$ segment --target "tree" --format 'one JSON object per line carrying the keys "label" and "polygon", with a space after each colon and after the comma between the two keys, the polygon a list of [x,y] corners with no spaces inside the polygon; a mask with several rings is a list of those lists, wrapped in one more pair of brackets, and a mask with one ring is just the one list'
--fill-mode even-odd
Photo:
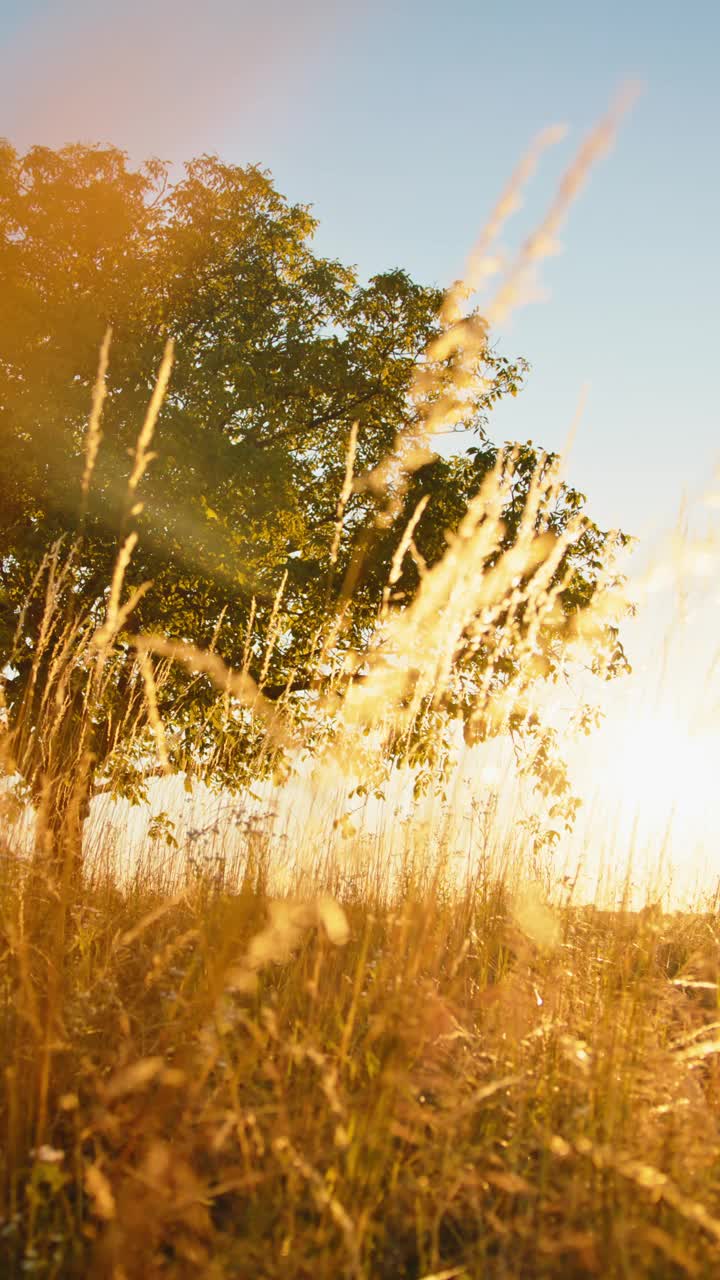
{"label": "tree", "polygon": [[[84,813],[97,780],[147,720],[130,629],[215,648],[232,668],[244,665],[271,699],[318,687],[318,641],[341,611],[329,668],[336,676],[342,655],[362,647],[378,614],[400,534],[421,496],[430,498],[414,536],[419,556],[430,565],[443,555],[446,527],[455,525],[475,487],[498,458],[486,437],[487,414],[501,396],[518,392],[526,365],[499,355],[483,340],[470,361],[473,373],[454,419],[473,446],[449,462],[434,456],[410,475],[391,521],[377,519],[387,497],[372,483],[355,483],[344,507],[345,537],[337,544],[338,503],[352,430],[356,431],[355,476],[372,476],[398,436],[415,431],[424,405],[409,393],[420,361],[432,372],[425,398],[440,400],[454,381],[458,352],[430,361],[429,344],[442,330],[443,292],[417,285],[402,271],[385,272],[362,285],[353,270],[313,252],[315,220],[307,207],[286,202],[266,172],[201,156],[175,181],[157,160],[133,172],[123,152],[95,147],[35,148],[22,157],[5,143],[0,149],[0,284],[5,302],[0,330],[0,445],[4,462],[0,493],[3,615],[0,648],[5,663],[7,715],[15,757],[36,802],[44,798],[54,845],[70,825],[76,857]],[[166,666],[159,681],[142,662],[152,719],[168,721],[166,755],[174,768],[212,766],[217,779],[230,785],[256,764],[251,753],[254,728],[241,718],[236,735],[245,751],[213,750],[219,738],[231,739],[210,682]],[[568,616],[588,602],[599,580],[604,534],[589,522],[584,541],[572,550],[575,578],[563,597]],[[128,552],[123,581],[135,605],[98,659],[89,645],[107,614],[119,546]],[[158,420],[155,458],[135,443],[167,340],[174,341],[175,361]],[[109,327],[112,337],[101,420],[96,414],[89,481],[87,419],[100,345]],[[530,486],[534,452],[526,450],[508,517],[508,537]],[[396,608],[417,590],[417,569],[405,563],[394,590]],[[582,496],[564,488],[556,515],[560,527],[582,506]],[[56,709],[51,753],[46,727],[51,686]],[[142,766],[124,772],[124,787],[139,786]],[[276,634],[271,654],[258,640],[269,627]],[[452,713],[471,713],[456,700]],[[77,800],[78,774],[87,781]]]}

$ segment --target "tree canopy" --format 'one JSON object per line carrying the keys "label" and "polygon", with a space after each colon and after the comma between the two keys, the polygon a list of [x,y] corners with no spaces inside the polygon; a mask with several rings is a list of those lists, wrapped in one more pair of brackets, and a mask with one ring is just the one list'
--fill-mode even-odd
{"label": "tree canopy", "polygon": [[[0,449],[1,631],[8,716],[34,719],[27,700],[51,678],[70,614],[81,626],[101,626],[119,548],[131,528],[139,535],[126,571],[127,589],[153,584],[138,599],[125,627],[214,648],[232,668],[244,665],[269,698],[306,691],[317,678],[318,636],[338,613],[352,577],[352,608],[346,608],[337,648],[360,648],[387,596],[386,585],[400,537],[421,498],[427,499],[414,533],[415,556],[404,560],[393,584],[393,608],[403,608],[417,592],[421,567],[438,563],[470,499],[499,458],[487,435],[488,415],[499,398],[519,390],[527,366],[482,343],[453,423],[466,448],[449,458],[434,454],[413,470],[392,521],[377,522],[383,498],[376,485],[356,482],[346,495],[343,538],[335,539],[350,433],[356,431],[355,477],[371,476],[401,434],[412,434],[420,408],[410,392],[416,372],[442,328],[443,291],[420,286],[398,269],[361,282],[353,269],[319,255],[312,247],[316,221],[309,208],[283,199],[267,172],[202,155],[177,178],[157,160],[134,170],[121,150],[76,145],[57,151],[36,147],[23,156],[6,143],[0,149]],[[213,717],[210,682],[177,672],[159,686],[160,711],[173,717],[170,751],[175,768],[201,767],[205,752],[221,782],[237,781],[237,755],[212,753],[214,739],[228,734],[227,723]],[[117,725],[136,651],[120,641],[93,720],[89,751],[96,774],[121,743]],[[600,580],[605,536],[589,519],[556,572],[566,575],[561,604],[568,618],[588,603]],[[174,342],[175,358],[153,445],[157,455],[144,467],[137,503],[127,503],[137,438],[167,339]],[[112,330],[100,443],[88,492],[82,493],[88,414],[103,335]],[[529,444],[518,455],[515,487],[504,518],[509,541],[517,527],[539,455]],[[48,762],[26,722],[24,770],[36,791],[48,774]],[[51,575],[61,620],[43,656],[37,642]],[[583,495],[561,485],[553,517],[559,531],[583,509]],[[86,668],[77,661],[65,721],[80,713]],[[457,356],[436,359],[432,395],[441,396]],[[49,548],[64,536],[66,560],[47,558]],[[559,660],[557,635],[545,646],[548,667]],[[454,700],[451,714],[470,716],[471,701]],[[482,665],[482,651],[469,645],[466,661]],[[623,661],[615,632],[608,628],[616,664]],[[271,652],[257,640],[274,627]]]}

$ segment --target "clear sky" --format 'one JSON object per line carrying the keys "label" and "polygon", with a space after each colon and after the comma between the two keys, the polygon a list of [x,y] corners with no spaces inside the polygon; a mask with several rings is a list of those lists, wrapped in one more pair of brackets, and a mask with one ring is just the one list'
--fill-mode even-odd
{"label": "clear sky", "polygon": [[527,391],[494,418],[493,436],[562,445],[584,385],[589,397],[571,461],[570,477],[589,494],[596,518],[638,533],[670,525],[684,489],[695,492],[720,458],[717,376],[720,192],[718,167],[720,7],[715,0],[602,0],[515,0],[361,0],[204,0],[114,0],[100,10],[95,0],[0,0],[0,131],[18,146],[76,140],[114,142],[138,159],[154,154],[178,162],[202,151],[270,167],[282,192],[313,205],[321,221],[318,244],[323,251],[357,264],[363,275],[399,265],[424,282],[450,282],[514,165],[538,128],[561,121],[569,124],[568,138],[548,155],[523,208],[507,229],[508,249],[536,222],[574,148],[625,79],[636,78],[644,87],[613,152],[598,164],[563,233],[563,252],[542,267],[545,300],[520,311],[497,339],[508,354],[523,353],[534,365]]}

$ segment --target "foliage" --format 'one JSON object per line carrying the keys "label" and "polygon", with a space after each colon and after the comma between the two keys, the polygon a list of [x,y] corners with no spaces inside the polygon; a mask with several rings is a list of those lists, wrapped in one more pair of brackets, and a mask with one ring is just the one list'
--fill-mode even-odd
{"label": "foliage", "polygon": [[[6,665],[8,714],[24,735],[15,759],[39,796],[51,771],[39,731],[52,684],[63,707],[63,746],[55,754],[59,773],[71,762],[127,793],[141,792],[149,756],[143,688],[128,629],[211,648],[262,685],[267,699],[286,697],[303,723],[306,747],[314,740],[312,695],[329,683],[338,693],[353,679],[352,655],[363,650],[384,608],[402,609],[418,589],[420,569],[439,563],[470,499],[503,454],[486,440],[487,413],[501,396],[518,392],[526,366],[492,350],[478,316],[471,320],[482,343],[433,356],[431,341],[442,332],[443,295],[393,270],[362,284],[352,270],[313,252],[314,219],[308,208],[286,202],[263,170],[227,165],[208,155],[191,162],[176,181],[157,160],[134,172],[119,150],[74,146],[55,152],[38,147],[21,157],[5,144],[0,152],[0,282],[6,302],[0,336],[0,440],[4,461],[0,509],[3,615],[0,643]],[[211,680],[168,664],[154,680],[155,727],[165,722],[165,767],[211,773],[216,783],[230,785],[277,760],[252,714],[219,698]],[[392,521],[379,519],[388,495],[372,479],[398,439],[418,433],[429,404],[443,404],[460,373],[464,392],[451,413],[454,429],[470,434],[471,446],[450,460],[432,454],[410,474]],[[412,756],[417,762],[442,749],[444,727],[458,714],[485,733],[471,695],[488,654],[469,644],[454,668],[470,680],[447,688],[441,721],[429,707],[412,732]],[[590,604],[604,570],[607,539],[589,520],[557,568],[567,619]],[[138,494],[136,435],[151,394],[162,347],[171,338],[177,354],[158,423],[155,457],[145,446]],[[99,659],[86,647],[106,616],[120,546],[128,550],[123,583],[134,604],[117,632],[114,652]],[[553,464],[528,444],[513,455],[514,479],[505,515],[505,547],[513,543],[537,470]],[[86,424],[99,347],[108,326],[113,334],[103,410],[88,441]],[[563,663],[563,629],[542,636],[537,671],[553,678]],[[564,485],[557,492],[550,526],[564,530],[583,507],[583,496]],[[399,540],[420,499],[427,500],[389,598],[387,586]],[[353,424],[357,424],[355,480],[346,496],[339,542],[338,509]],[[497,679],[507,681],[518,668],[512,645],[523,636],[518,619]],[[36,639],[52,616],[52,641]],[[421,368],[423,393],[411,395]],[[613,670],[624,661],[617,644]]]}

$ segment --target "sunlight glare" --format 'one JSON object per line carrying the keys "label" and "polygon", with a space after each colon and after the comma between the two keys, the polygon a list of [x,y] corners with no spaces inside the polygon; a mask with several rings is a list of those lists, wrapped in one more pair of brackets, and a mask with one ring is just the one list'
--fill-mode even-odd
{"label": "sunlight glare", "polygon": [[713,791],[715,772],[712,762],[718,759],[720,736],[717,730],[693,733],[691,727],[669,709],[658,709],[641,716],[624,716],[609,724],[605,733],[607,756],[607,783],[624,809],[629,809],[645,823],[659,825],[671,817],[681,820],[688,834],[693,830],[701,831],[709,797]]}

